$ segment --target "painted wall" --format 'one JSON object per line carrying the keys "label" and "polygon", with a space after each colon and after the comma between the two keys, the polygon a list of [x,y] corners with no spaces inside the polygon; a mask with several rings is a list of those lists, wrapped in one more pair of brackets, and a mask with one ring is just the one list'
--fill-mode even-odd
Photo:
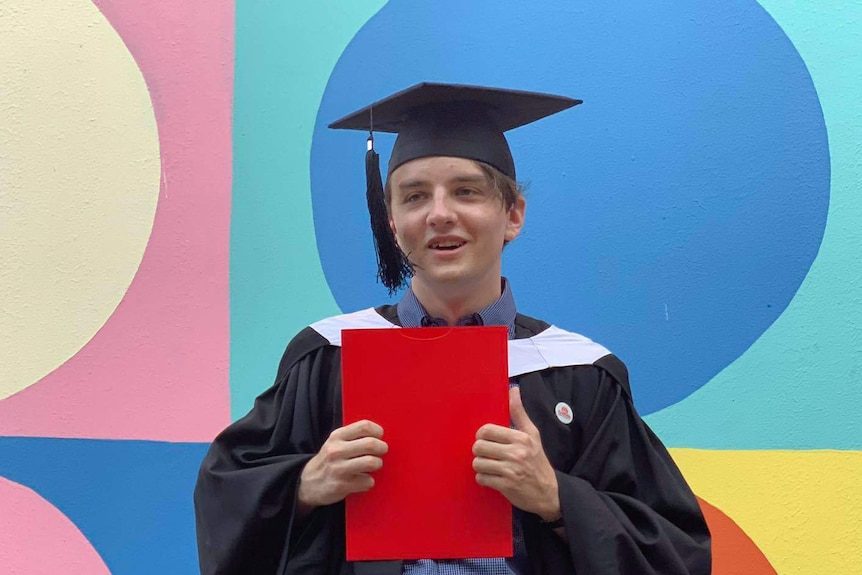
{"label": "painted wall", "polygon": [[862,2],[735,0],[726,3],[472,2],[400,0],[289,2],[200,2],[65,0],[45,5],[9,0],[0,4],[0,415],[0,565],[9,573],[194,573],[196,568],[191,490],[207,442],[270,384],[286,341],[311,320],[384,302],[387,294],[373,279],[373,255],[362,203],[364,136],[325,130],[326,123],[395,90],[423,80],[487,84],[561,93],[584,99],[585,105],[509,134],[521,178],[529,182],[527,231],[508,249],[504,266],[521,310],[594,338],[614,350],[630,365],[638,407],[669,447],[699,496],[715,535],[715,573],[855,573],[862,550],[862,389],[857,382],[862,358],[862,202],[856,192],[862,177],[858,101],[862,86]]}
{"label": "painted wall", "polygon": [[191,492],[198,464],[211,437],[229,421],[229,235],[232,171],[231,128],[234,64],[234,4],[197,0],[187,2],[62,0],[48,3],[6,0],[0,5],[0,314],[0,573],[62,573],[193,573],[196,569]]}

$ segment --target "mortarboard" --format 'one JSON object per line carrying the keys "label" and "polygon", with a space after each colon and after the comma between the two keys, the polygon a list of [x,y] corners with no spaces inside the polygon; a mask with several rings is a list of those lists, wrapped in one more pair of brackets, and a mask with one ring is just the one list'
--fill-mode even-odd
{"label": "mortarboard", "polygon": [[533,122],[579,104],[581,100],[549,94],[485,87],[435,83],[420,83],[374,103],[330,124],[330,128],[369,131],[366,157],[367,198],[378,261],[378,277],[391,293],[401,287],[410,273],[409,264],[397,244],[389,226],[379,165],[379,157],[373,148],[373,132],[398,133],[388,166],[387,177],[402,164],[415,159],[432,156],[448,156],[476,160],[490,165],[515,180],[515,166],[504,132]]}

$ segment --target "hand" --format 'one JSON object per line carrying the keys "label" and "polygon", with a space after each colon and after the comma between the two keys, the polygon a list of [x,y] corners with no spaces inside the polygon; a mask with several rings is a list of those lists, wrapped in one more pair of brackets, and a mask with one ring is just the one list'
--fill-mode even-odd
{"label": "hand", "polygon": [[298,492],[298,503],[300,515],[305,515],[316,507],[329,505],[340,501],[350,494],[370,490],[374,485],[374,480],[370,473],[380,469],[383,463],[381,456],[389,450],[387,444],[382,441],[383,429],[376,423],[365,419],[334,430],[330,435],[317,454],[306,464],[301,475]]}
{"label": "hand", "polygon": [[520,389],[516,387],[509,392],[510,413],[515,429],[489,424],[483,425],[476,434],[477,440],[473,446],[473,466],[478,484],[492,488],[503,494],[516,508],[539,515],[544,521],[553,521],[561,516],[558,486],[555,472],[543,449],[539,432],[526,413],[521,400]]}

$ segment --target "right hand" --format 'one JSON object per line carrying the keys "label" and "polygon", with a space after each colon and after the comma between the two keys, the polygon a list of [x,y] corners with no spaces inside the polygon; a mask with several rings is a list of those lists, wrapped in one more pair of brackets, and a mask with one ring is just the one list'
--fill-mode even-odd
{"label": "right hand", "polygon": [[383,463],[382,457],[388,450],[388,445],[382,440],[383,430],[378,424],[368,420],[361,420],[336,429],[330,435],[319,451],[305,466],[300,478],[298,497],[300,515],[305,515],[315,508],[336,503],[352,493],[367,491],[374,486],[374,480],[370,473],[379,470]]}

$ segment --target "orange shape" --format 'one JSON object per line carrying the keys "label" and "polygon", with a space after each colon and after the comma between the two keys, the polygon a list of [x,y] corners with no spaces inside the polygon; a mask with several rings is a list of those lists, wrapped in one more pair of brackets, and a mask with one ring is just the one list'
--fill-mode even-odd
{"label": "orange shape", "polygon": [[712,536],[712,575],[777,575],[775,570],[757,546],[739,526],[719,509],[711,505],[702,499],[697,498],[708,525]]}

